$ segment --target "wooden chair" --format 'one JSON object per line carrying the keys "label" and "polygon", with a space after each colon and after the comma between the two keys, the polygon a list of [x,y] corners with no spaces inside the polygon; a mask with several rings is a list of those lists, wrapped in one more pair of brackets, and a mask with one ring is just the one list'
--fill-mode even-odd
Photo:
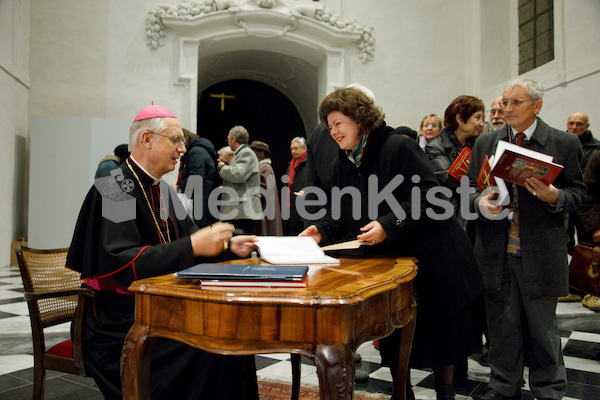
{"label": "wooden chair", "polygon": [[[68,249],[37,250],[20,245],[16,250],[19,267],[25,291],[24,296],[28,306],[32,332],[34,356],[34,382],[33,399],[42,399],[44,394],[44,385],[46,369],[54,370],[77,375],[86,376],[82,343],[83,307],[88,296],[94,297],[94,292],[88,289],[81,288],[80,274],[65,267],[66,256]],[[62,342],[46,350],[44,335],[45,328],[74,320],[73,338]]]}

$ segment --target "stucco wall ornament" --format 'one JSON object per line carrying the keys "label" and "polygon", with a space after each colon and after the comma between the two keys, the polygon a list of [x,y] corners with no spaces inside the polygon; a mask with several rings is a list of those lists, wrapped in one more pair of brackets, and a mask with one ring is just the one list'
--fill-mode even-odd
{"label": "stucco wall ornament", "polygon": [[[146,19],[146,27],[147,45],[153,49],[163,45],[166,34],[163,22],[163,17],[185,20],[194,20],[199,19],[211,13],[222,12],[231,12],[235,23],[245,29],[250,35],[259,36],[283,36],[287,32],[296,28],[298,21],[303,17],[309,18],[336,30],[347,33],[360,34],[357,46],[361,62],[365,63],[374,59],[375,41],[373,34],[373,27],[363,24],[356,20],[350,20],[335,14],[324,6],[320,4],[290,2],[283,0],[205,0],[203,1],[184,1],[175,6],[159,6],[150,10]],[[253,23],[258,20],[262,28],[272,22],[272,26],[267,29],[253,28]],[[258,18],[262,11],[263,15]]]}

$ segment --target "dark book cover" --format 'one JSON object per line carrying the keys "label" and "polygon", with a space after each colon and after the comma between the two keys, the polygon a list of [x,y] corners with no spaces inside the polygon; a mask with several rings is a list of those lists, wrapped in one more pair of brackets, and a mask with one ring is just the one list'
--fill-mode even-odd
{"label": "dark book cover", "polygon": [[307,265],[255,265],[245,264],[241,265],[208,263],[202,263],[175,273],[175,276],[179,278],[189,278],[219,280],[260,280],[283,281],[302,281],[309,270]]}
{"label": "dark book cover", "polygon": [[306,275],[302,280],[298,281],[264,280],[210,280],[204,279],[200,281],[201,286],[206,287],[228,287],[226,288],[235,287],[254,287],[261,288],[259,287],[272,288],[306,288],[308,279]]}

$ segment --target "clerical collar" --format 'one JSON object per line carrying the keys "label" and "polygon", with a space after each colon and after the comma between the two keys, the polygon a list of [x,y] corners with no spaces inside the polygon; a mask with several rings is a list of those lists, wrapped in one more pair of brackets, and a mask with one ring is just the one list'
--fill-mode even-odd
{"label": "clerical collar", "polygon": [[243,144],[241,145],[235,150],[235,154],[236,154],[243,148],[249,145],[247,144]]}
{"label": "clerical collar", "polygon": [[156,185],[160,183],[160,179],[156,178],[152,175],[140,165],[140,163],[136,161],[132,154],[130,156],[131,160],[149,177],[153,180],[153,185]]}
{"label": "clerical collar", "polygon": [[[532,125],[524,131],[522,132],[525,134],[526,138],[526,140],[530,140],[537,126],[537,118],[536,118]],[[512,137],[516,137],[516,135],[519,131],[518,132],[515,128],[511,127]]]}

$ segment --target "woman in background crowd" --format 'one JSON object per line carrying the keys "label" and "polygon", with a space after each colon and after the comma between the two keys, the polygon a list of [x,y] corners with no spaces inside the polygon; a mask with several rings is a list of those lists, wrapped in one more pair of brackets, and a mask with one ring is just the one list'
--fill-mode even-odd
{"label": "woman in background crowd", "polygon": [[418,141],[421,148],[424,149],[427,144],[440,135],[441,132],[444,127],[442,117],[435,113],[431,113],[424,116],[421,122],[419,133]]}

